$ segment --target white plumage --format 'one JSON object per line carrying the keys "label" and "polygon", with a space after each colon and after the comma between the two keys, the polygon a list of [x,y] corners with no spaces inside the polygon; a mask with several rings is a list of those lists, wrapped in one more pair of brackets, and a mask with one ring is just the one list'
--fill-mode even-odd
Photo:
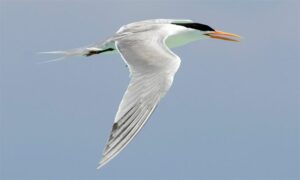
{"label": "white plumage", "polygon": [[[47,52],[52,53],[63,54],[63,57],[69,56],[82,55],[89,56],[101,53],[106,53],[119,52],[125,62],[128,66],[131,76],[131,80],[119,106],[118,111],[115,118],[110,136],[104,151],[102,159],[99,164],[98,169],[102,167],[117,155],[132,140],[145,124],[161,99],[167,92],[171,86],[175,75],[180,65],[180,58],[169,49],[175,47],[203,38],[214,38],[233,41],[238,41],[223,36],[228,36],[239,37],[238,35],[217,31],[206,25],[195,23],[190,20],[174,19],[155,19],[131,23],[120,28],[115,35],[103,42],[83,48],[66,51]],[[61,60],[61,58],[53,60]]]}

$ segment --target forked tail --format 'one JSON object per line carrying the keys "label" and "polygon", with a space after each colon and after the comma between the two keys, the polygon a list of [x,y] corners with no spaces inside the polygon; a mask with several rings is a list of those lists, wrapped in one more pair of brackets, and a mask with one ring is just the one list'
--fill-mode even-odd
{"label": "forked tail", "polygon": [[41,62],[40,64],[45,63],[53,62],[62,60],[68,57],[79,56],[91,56],[97,54],[98,54],[109,51],[113,51],[116,49],[111,48],[103,49],[95,47],[90,47],[88,48],[81,48],[64,51],[56,51],[44,52],[40,52],[40,54],[55,54],[60,55],[60,57],[46,61]]}

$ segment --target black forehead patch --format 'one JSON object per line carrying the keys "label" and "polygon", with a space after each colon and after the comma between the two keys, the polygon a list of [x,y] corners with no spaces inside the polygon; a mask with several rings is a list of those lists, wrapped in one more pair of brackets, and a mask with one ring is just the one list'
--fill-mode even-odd
{"label": "black forehead patch", "polygon": [[171,23],[173,24],[183,26],[189,28],[195,29],[203,31],[214,31],[214,29],[207,25],[198,23]]}

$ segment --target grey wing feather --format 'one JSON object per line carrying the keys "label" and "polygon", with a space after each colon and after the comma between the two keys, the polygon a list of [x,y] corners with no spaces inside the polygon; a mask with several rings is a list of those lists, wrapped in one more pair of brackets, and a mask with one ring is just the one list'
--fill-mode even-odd
{"label": "grey wing feather", "polygon": [[[131,73],[131,80],[120,104],[112,129],[111,133],[98,168],[100,168],[112,159],[125,148],[128,143],[134,138],[144,125],[152,113],[162,97],[166,94],[172,83],[175,74],[180,64],[180,59],[166,47],[164,42],[167,36],[167,35],[160,32],[152,31],[154,30],[136,34],[133,36],[127,36],[117,41],[116,46],[122,57],[127,64]],[[147,40],[147,37],[156,37],[156,39],[151,38]],[[156,36],[152,33],[157,33]]]}

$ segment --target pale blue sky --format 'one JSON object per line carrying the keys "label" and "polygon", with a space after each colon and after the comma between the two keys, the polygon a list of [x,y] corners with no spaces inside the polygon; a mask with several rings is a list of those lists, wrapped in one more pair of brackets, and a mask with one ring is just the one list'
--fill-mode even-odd
{"label": "pale blue sky", "polygon": [[[300,3],[296,1],[236,1],[232,0],[204,1],[181,0],[177,1],[125,1],[43,0],[0,0],[0,72],[1,164],[0,179],[49,179],[53,180],[80,179],[189,179],[212,180],[293,180],[300,179],[300,123],[300,76],[299,72],[300,46]],[[234,43],[211,39],[199,41],[173,50],[182,58],[182,64],[177,74],[172,88],[142,131],[126,149],[100,171],[96,171],[96,167],[109,134],[116,110],[129,81],[127,69],[118,54],[76,58],[49,64],[36,64],[39,62],[51,59],[51,56],[37,55],[36,52],[69,49],[87,45],[102,40],[111,35],[122,25],[135,21],[155,18],[185,18],[209,25],[214,28],[238,34],[244,37],[241,43]]]}

